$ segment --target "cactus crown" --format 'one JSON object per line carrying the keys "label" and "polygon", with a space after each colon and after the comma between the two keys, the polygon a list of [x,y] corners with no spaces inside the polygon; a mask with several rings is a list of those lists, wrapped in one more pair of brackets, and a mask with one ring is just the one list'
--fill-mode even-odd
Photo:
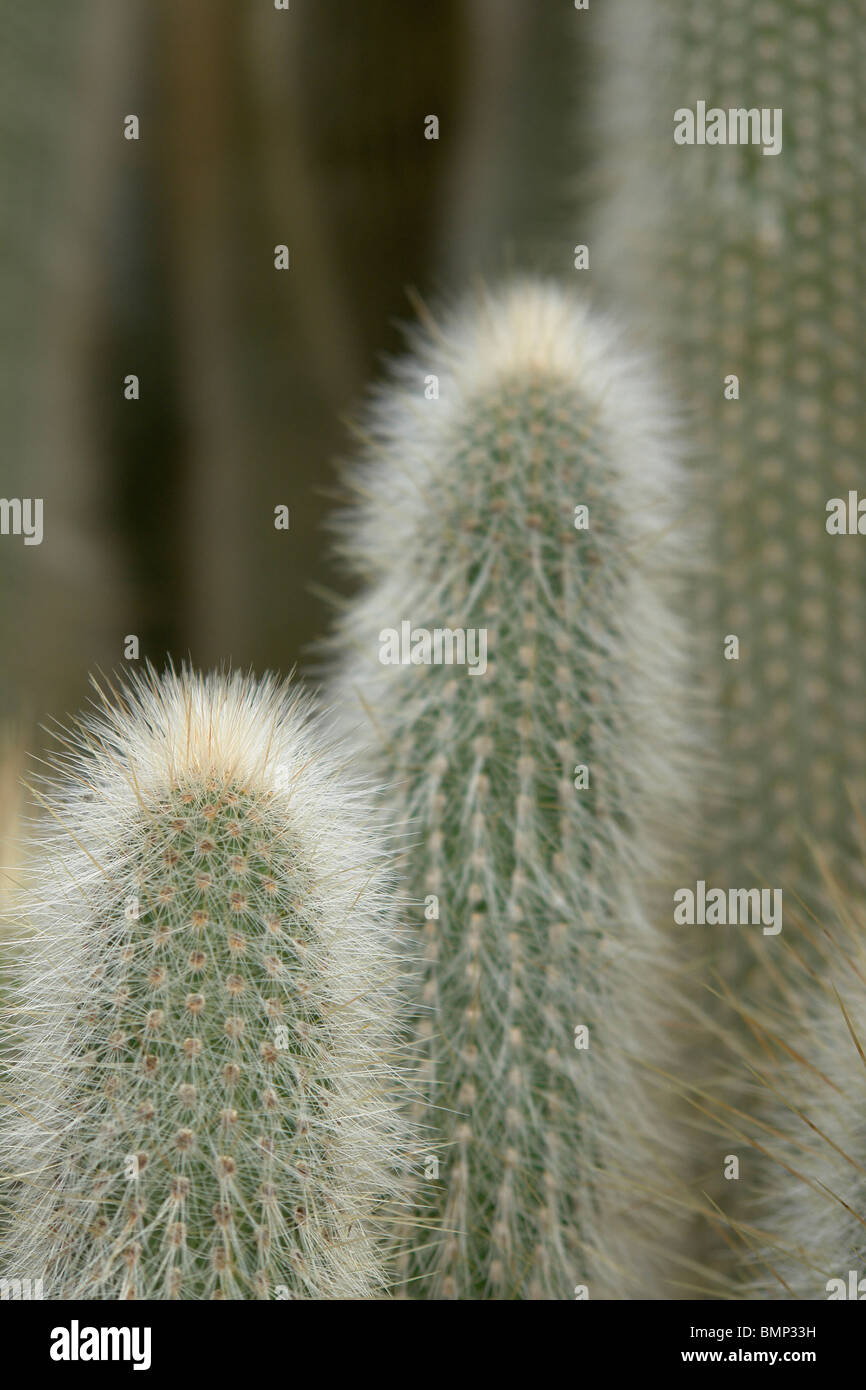
{"label": "cactus crown", "polygon": [[399,1129],[394,1107],[392,979],[397,971],[383,901],[381,849],[355,789],[340,777],[301,701],[271,682],[172,675],[135,684],[118,703],[82,727],[65,783],[40,794],[55,824],[43,837],[20,996],[25,1038],[11,1078],[19,1116],[6,1124],[26,1207],[16,1219],[17,1260],[45,1277],[48,1297],[271,1297],[362,1294],[379,1285],[381,1271],[373,1224],[377,1202],[394,1193]]}

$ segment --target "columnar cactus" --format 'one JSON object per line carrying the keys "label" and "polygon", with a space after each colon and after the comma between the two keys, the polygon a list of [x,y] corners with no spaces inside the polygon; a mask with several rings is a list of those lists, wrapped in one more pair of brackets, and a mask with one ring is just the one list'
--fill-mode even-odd
{"label": "columnar cactus", "polygon": [[[693,419],[702,511],[714,519],[711,543],[716,570],[694,589],[696,618],[719,656],[717,665],[726,787],[735,809],[717,828],[715,860],[723,870],[748,858],[766,879],[801,889],[810,864],[803,834],[844,850],[857,842],[846,786],[866,795],[866,616],[862,535],[828,535],[826,503],[860,487],[866,416],[866,304],[858,232],[866,217],[866,188],[859,135],[866,121],[866,60],[863,0],[606,0],[586,33],[598,36],[605,79],[596,119],[604,189],[592,242],[594,287],[628,303],[663,356]],[[772,122],[782,144],[675,143],[676,111],[706,109],[782,112]],[[726,635],[739,636],[740,660],[721,660]]]}
{"label": "columnar cactus", "polygon": [[343,549],[368,589],[348,605],[336,640],[336,689],[357,723],[368,717],[375,775],[391,785],[413,837],[407,887],[422,909],[422,1131],[439,1144],[416,1188],[421,1236],[404,1272],[409,1291],[423,1297],[514,1297],[655,1296],[657,1263],[673,1235],[652,1232],[654,1201],[670,1181],[664,1158],[665,1122],[648,1102],[650,1075],[638,1062],[655,1056],[664,1015],[666,940],[650,923],[653,881],[665,864],[692,755],[684,732],[684,634],[669,602],[681,549],[681,479],[664,409],[642,364],[623,353],[613,329],[553,285],[529,281],[483,297],[421,336],[370,414],[366,463],[350,477],[361,500],[343,525]]}
{"label": "columnar cactus", "polygon": [[747,1042],[740,1028],[726,1026],[716,1032],[728,1049],[722,1074],[728,1081],[740,1077],[741,1094],[732,1105],[718,1084],[695,1095],[704,1127],[708,1114],[714,1116],[725,1147],[740,1154],[741,1175],[750,1172],[746,1192],[731,1220],[737,1246],[751,1252],[732,1277],[739,1296],[814,1299],[862,1298],[866,1285],[856,1287],[866,1276],[866,1131],[862,1111],[866,1066],[866,920],[861,893],[849,896],[842,884],[826,878],[827,897],[834,905],[831,916],[817,924],[809,919],[789,927],[773,972],[772,986],[732,999],[732,1007],[748,1021]]}
{"label": "columnar cactus", "polygon": [[4,1070],[3,1183],[15,1201],[3,1272],[44,1280],[45,1297],[231,1299],[370,1295],[385,1279],[376,1222],[382,1203],[395,1198],[401,1131],[395,1100],[393,985],[399,973],[385,903],[381,841],[362,794],[344,775],[302,699],[271,680],[170,673],[138,681],[81,723],[38,796],[46,809],[30,891],[30,924],[10,1019],[16,1057]]}

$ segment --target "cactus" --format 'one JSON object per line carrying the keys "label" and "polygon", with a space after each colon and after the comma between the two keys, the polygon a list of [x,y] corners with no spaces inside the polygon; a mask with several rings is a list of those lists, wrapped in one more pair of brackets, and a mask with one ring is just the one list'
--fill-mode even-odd
{"label": "cactus", "polygon": [[3,1169],[13,1208],[7,1254],[26,1277],[42,1277],[48,1298],[266,1298],[370,1295],[385,1285],[380,1221],[389,1201],[396,1201],[403,1130],[397,1107],[401,1072],[393,1064],[397,963],[384,890],[382,840],[362,794],[336,763],[305,700],[272,680],[170,672],[133,681],[115,700],[82,719],[37,794],[46,812],[30,887],[29,931],[10,1017],[17,1051],[4,1079]]}
{"label": "cactus", "polygon": [[[827,534],[827,502],[857,488],[866,413],[862,387],[866,357],[866,327],[856,231],[866,216],[866,186],[856,138],[866,113],[862,0],[655,0],[646,6],[607,0],[594,27],[602,72],[596,123],[605,159],[592,238],[594,289],[627,301],[642,332],[652,341],[691,416],[696,499],[712,524],[708,548],[714,563],[694,587],[694,608],[712,699],[719,709],[719,749],[726,794],[701,857],[699,874],[729,883],[758,882],[783,888],[787,911],[805,897],[827,912],[812,853],[816,845],[842,880],[856,859],[857,829],[849,794],[862,803],[866,791],[864,579],[860,536]],[[678,145],[674,138],[677,111],[696,110],[700,100],[711,108],[781,111],[781,151],[766,155],[752,143]],[[755,956],[735,933],[714,942],[723,987],[770,1009],[776,955],[785,938]],[[713,1198],[736,1226],[755,1221],[752,1157],[739,1184],[720,1179],[726,1149],[707,1152],[705,1166],[720,1176]],[[741,1115],[760,1102],[737,1067],[707,1088]],[[704,1038],[718,1037],[736,1050],[748,1049],[749,1033],[736,1011],[704,1017]],[[721,658],[727,635],[739,637],[739,660]],[[702,1256],[721,1268],[726,1252],[717,1246]],[[715,1073],[715,1056],[709,1053],[699,1071]]]}
{"label": "cactus", "polygon": [[[664,0],[637,6],[627,0],[607,0],[594,31],[607,75],[596,115],[605,161],[593,246],[594,288],[628,301],[656,345],[694,418],[702,506],[714,520],[712,546],[717,572],[695,588],[695,613],[718,654],[727,633],[740,636],[740,660],[717,662],[724,763],[734,811],[719,823],[714,853],[722,875],[748,856],[765,880],[801,889],[812,865],[805,847],[810,838],[845,854],[856,846],[856,827],[844,783],[862,800],[866,789],[864,579],[860,537],[828,535],[826,502],[858,487],[865,422],[866,320],[857,231],[866,217],[866,184],[858,144],[866,113],[862,0]],[[702,101],[710,108],[782,108],[782,152],[765,156],[755,144],[676,145],[674,113]],[[725,377],[739,377],[739,399],[725,399]]]}
{"label": "cactus", "polygon": [[762,1275],[760,1292],[822,1300],[834,1292],[828,1281],[843,1281],[847,1298],[852,1269],[858,1282],[866,1275],[866,1183],[864,1169],[866,1133],[856,1098],[862,1096],[866,1071],[866,1010],[863,982],[866,977],[866,920],[860,900],[836,896],[840,913],[825,941],[820,969],[809,970],[795,957],[775,1009],[763,1011],[763,1035],[773,1047],[771,1121],[775,1122],[767,1137],[766,1125],[760,1137],[774,1163],[770,1170],[763,1164],[757,1220],[767,1233],[763,1243],[764,1261],[771,1277]]}
{"label": "cactus", "polygon": [[866,919],[861,894],[850,894],[846,881],[856,873],[850,865],[843,883],[820,856],[816,874],[832,907],[823,921],[805,913],[789,926],[772,967],[772,983],[743,994],[722,988],[728,1009],[720,1024],[705,1017],[705,1027],[714,1028],[723,1062],[715,1084],[694,1089],[691,1096],[705,1130],[707,1118],[724,1147],[740,1153],[740,1173],[746,1192],[735,1210],[724,1213],[738,1259],[727,1272],[733,1297],[812,1299],[861,1297],[850,1285],[866,1277],[866,1132],[858,1104],[866,1073]]}
{"label": "cactus", "polygon": [[[579,1285],[593,1297],[652,1296],[675,1222],[658,1227],[656,1198],[671,1185],[662,1118],[649,1102],[649,1075],[637,1060],[663,1056],[657,1036],[666,1017],[666,942],[650,921],[653,882],[661,875],[688,783],[692,751],[684,731],[685,641],[671,601],[679,571],[681,481],[666,415],[643,365],[621,349],[616,331],[552,284],[528,280],[482,297],[423,333],[370,414],[366,460],[348,479],[361,501],[342,521],[343,553],[368,588],[347,606],[332,642],[335,701],[355,719],[369,715],[372,763],[414,833],[406,889],[424,901],[420,1029],[425,1040],[419,1127],[439,1140],[441,1167],[417,1183],[418,1220],[425,1234],[403,1268],[410,1292],[437,1298],[571,1298]],[[434,649],[435,629],[464,630],[477,659],[488,631],[489,665],[424,664],[424,628]],[[383,664],[388,644],[406,621],[420,644],[410,664]]]}

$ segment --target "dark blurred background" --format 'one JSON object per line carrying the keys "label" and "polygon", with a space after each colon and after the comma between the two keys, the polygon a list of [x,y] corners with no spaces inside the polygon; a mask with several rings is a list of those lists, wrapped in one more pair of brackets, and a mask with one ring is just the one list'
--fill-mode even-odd
{"label": "dark blurred background", "polygon": [[[0,496],[44,498],[44,541],[27,547],[20,536],[0,536],[0,720],[32,748],[37,722],[74,711],[87,697],[89,671],[123,667],[125,637],[138,635],[141,657],[291,670],[328,626],[328,593],[345,587],[330,558],[326,514],[340,502],[335,462],[352,447],[348,424],[387,355],[399,351],[413,293],[432,305],[474,280],[522,267],[572,275],[581,156],[578,114],[586,64],[573,0],[292,0],[288,12],[258,0],[0,0],[0,300],[2,311]],[[277,504],[290,507],[290,531],[273,527]],[[289,246],[290,270],[273,267],[277,244]],[[140,378],[140,399],[124,399],[127,375]],[[139,140],[124,139],[125,117],[139,117]],[[424,138],[428,115],[439,117],[439,140]]]}

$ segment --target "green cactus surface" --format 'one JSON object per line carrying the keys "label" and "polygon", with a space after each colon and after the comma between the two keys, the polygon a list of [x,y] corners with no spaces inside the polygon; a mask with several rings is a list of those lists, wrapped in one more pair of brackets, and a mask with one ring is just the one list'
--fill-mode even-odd
{"label": "green cactus surface", "polygon": [[[866,429],[866,303],[858,231],[866,217],[866,188],[860,136],[866,117],[866,8],[861,0],[660,0],[644,5],[608,0],[592,22],[603,74],[597,117],[601,196],[593,236],[593,288],[631,307],[690,414],[700,510],[713,521],[709,547],[715,564],[694,590],[695,619],[713,653],[715,698],[723,713],[720,735],[730,813],[717,819],[713,856],[723,873],[741,872],[746,858],[765,880],[801,890],[812,867],[809,837],[853,863],[857,831],[848,791],[862,801],[866,788],[866,675],[864,634],[866,581],[862,535],[829,535],[827,502],[862,487],[862,443]],[[779,152],[766,154],[758,143],[675,144],[675,111],[720,108],[778,112]],[[739,660],[721,659],[726,634],[739,636]],[[739,380],[739,397],[726,396],[726,378]]]}
{"label": "green cactus surface", "polygon": [[[423,905],[421,1132],[434,1138],[439,1164],[417,1182],[420,1235],[404,1270],[410,1293],[433,1298],[544,1298],[656,1296],[658,1269],[675,1237],[656,1228],[655,1199],[672,1181],[663,1122],[637,1055],[659,1058],[666,1003],[667,942],[651,923],[652,884],[665,862],[664,841],[680,810],[692,759],[683,702],[686,642],[669,600],[681,558],[679,472],[665,412],[641,361],[632,361],[610,326],[552,284],[529,281],[485,294],[422,334],[372,408],[366,464],[354,475],[360,504],[343,522],[343,548],[368,588],[348,606],[337,638],[337,689],[355,718],[368,718],[375,775],[390,785],[412,835],[408,890]],[[487,633],[487,660],[459,665],[460,645],[436,664],[436,630],[464,633],[474,660]],[[388,642],[410,624],[415,653],[386,665]]]}
{"label": "green cactus surface", "polygon": [[26,939],[8,1025],[17,1053],[4,1076],[3,1177],[13,1207],[5,1263],[44,1281],[45,1297],[229,1299],[364,1296],[385,1286],[376,1214],[395,1192],[400,1126],[396,1111],[392,989],[397,972],[381,883],[382,853],[378,835],[301,701],[273,682],[170,674],[129,687],[116,702],[82,724],[64,774],[37,789],[48,820],[39,830]]}

